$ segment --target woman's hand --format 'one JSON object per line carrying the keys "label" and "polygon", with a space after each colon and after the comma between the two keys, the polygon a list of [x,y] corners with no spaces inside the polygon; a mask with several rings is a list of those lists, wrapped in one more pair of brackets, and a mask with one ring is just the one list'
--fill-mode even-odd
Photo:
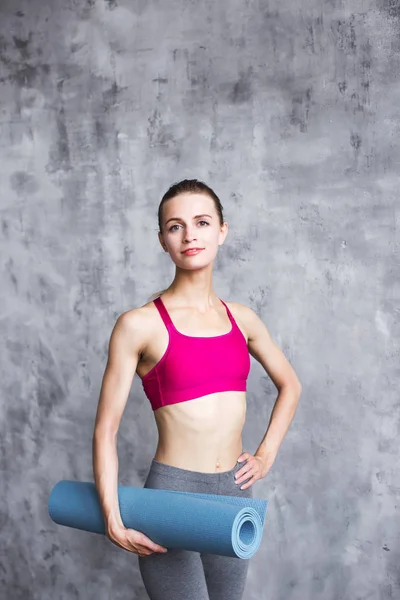
{"label": "woman's hand", "polygon": [[167,553],[167,549],[160,545],[154,542],[143,533],[133,529],[122,527],[115,527],[107,529],[106,535],[111,542],[120,547],[126,550],[137,554],[141,557],[147,556],[155,552]]}
{"label": "woman's hand", "polygon": [[238,457],[238,462],[246,461],[246,464],[235,473],[236,484],[239,485],[244,481],[248,481],[239,488],[242,490],[246,489],[265,476],[271,468],[276,456],[276,453],[270,453],[263,457],[252,454],[248,452],[244,452]]}

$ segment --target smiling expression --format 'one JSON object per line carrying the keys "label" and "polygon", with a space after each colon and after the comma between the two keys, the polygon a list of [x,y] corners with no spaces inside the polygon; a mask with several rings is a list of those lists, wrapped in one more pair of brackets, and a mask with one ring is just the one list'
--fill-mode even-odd
{"label": "smiling expression", "polygon": [[[223,244],[228,231],[228,225],[226,221],[221,227],[219,217],[213,199],[206,194],[198,193],[184,193],[168,200],[163,204],[162,211],[163,234],[158,233],[160,242],[164,250],[169,253],[172,259],[177,265],[187,269],[192,265],[197,266],[204,265],[215,259],[219,246]],[[191,255],[183,252],[190,248],[201,248],[201,252]]]}

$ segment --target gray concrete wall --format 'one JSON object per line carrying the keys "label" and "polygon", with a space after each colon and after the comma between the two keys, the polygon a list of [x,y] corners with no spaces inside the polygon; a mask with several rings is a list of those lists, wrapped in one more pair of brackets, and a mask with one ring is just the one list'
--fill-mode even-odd
{"label": "gray concrete wall", "polygon": [[[47,516],[47,495],[59,478],[92,480],[91,437],[109,337],[118,314],[144,303],[153,292],[169,285],[174,267],[157,240],[157,206],[168,185],[187,176],[206,180],[221,197],[230,231],[215,264],[215,289],[224,299],[242,302],[256,310],[294,367],[303,385],[300,408],[269,475],[255,485],[255,496],[270,499],[263,543],[251,563],[244,600],[374,600],[400,597],[399,454],[399,202],[400,10],[390,0],[303,2],[142,2],[131,0],[2,0],[0,10],[1,344],[1,541],[0,596],[9,599],[146,599],[136,559],[99,536],[57,526]],[[157,434],[151,408],[135,378],[119,434],[120,484],[142,485],[156,446]],[[252,359],[244,447],[254,453],[265,431],[277,392],[261,366]]]}

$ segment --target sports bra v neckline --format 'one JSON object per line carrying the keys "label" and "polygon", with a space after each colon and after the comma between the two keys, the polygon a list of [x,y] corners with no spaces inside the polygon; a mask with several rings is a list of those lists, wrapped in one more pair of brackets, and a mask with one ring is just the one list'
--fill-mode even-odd
{"label": "sports bra v neckline", "polygon": [[225,307],[228,316],[231,324],[231,329],[226,333],[214,336],[191,336],[183,333],[178,330],[174,324],[167,310],[165,305],[160,296],[153,301],[159,309],[161,309],[163,320],[166,326],[170,325],[173,329],[175,333],[185,338],[192,339],[200,339],[209,340],[222,338],[230,335],[234,332],[235,326],[234,328],[235,322],[231,313],[228,307],[224,301],[220,298],[218,298],[222,303]]}

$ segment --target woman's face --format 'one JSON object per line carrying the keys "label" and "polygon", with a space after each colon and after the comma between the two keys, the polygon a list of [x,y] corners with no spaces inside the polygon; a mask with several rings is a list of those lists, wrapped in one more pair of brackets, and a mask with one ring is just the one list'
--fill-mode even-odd
{"label": "woman's face", "polygon": [[[199,193],[182,194],[170,199],[163,204],[162,211],[162,227],[163,233],[158,234],[162,247],[170,254],[171,258],[176,265],[184,269],[195,269],[205,266],[215,259],[219,246],[223,244],[228,231],[228,225],[226,221],[221,228],[218,214],[213,200],[207,195]],[[203,248],[199,253],[192,255],[184,254],[185,249],[194,248]]]}

